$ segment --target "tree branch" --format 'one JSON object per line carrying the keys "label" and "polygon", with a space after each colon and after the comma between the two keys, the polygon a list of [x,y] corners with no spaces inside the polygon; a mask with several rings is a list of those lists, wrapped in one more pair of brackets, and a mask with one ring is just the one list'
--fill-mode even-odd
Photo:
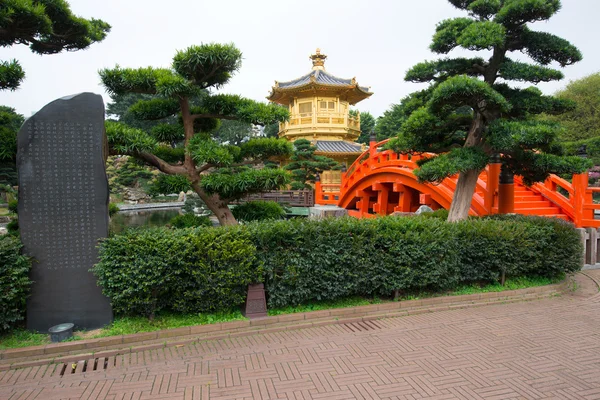
{"label": "tree branch", "polygon": [[192,114],[191,117],[194,120],[200,118],[214,118],[219,119],[234,120],[238,120],[238,118],[233,116],[229,116],[217,114]]}
{"label": "tree branch", "polygon": [[[246,160],[246,161],[238,163],[227,165],[228,168],[232,168],[241,166],[254,165],[258,164],[264,161],[265,160]],[[195,170],[199,173],[201,173],[211,168],[215,168],[219,166],[218,165],[212,164],[208,163],[210,164],[205,164]]]}
{"label": "tree branch", "polygon": [[142,153],[136,153],[134,156],[139,158],[158,169],[162,172],[169,174],[187,175],[187,171],[184,166],[174,166],[166,162],[160,158],[153,154],[144,152]]}

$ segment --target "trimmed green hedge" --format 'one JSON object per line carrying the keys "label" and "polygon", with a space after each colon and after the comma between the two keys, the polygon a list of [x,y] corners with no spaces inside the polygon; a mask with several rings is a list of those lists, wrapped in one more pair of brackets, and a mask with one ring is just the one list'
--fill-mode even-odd
{"label": "trimmed green hedge", "polygon": [[263,273],[255,258],[255,249],[247,232],[222,229],[177,229],[155,228],[146,230],[130,230],[105,240],[100,246],[100,262],[92,269],[98,278],[98,283],[109,298],[116,313],[153,317],[156,312],[167,310],[185,313],[206,312],[228,309],[244,302],[247,284],[261,279]]}
{"label": "trimmed green hedge", "polygon": [[234,227],[189,229],[173,231],[162,229],[129,232],[106,240],[101,247],[101,262],[95,269],[105,293],[110,297],[117,312],[150,315],[151,311],[164,309],[193,312],[231,308],[242,303],[246,284],[252,281],[263,281],[267,287],[269,307],[296,305],[315,300],[333,300],[350,296],[390,295],[394,291],[445,291],[463,284],[497,282],[503,274],[507,277],[533,276],[554,277],[579,270],[581,266],[582,248],[579,235],[572,225],[563,221],[538,217],[505,216],[488,218],[476,218],[456,223],[447,223],[436,215],[426,217],[389,217],[365,220],[346,218],[315,220],[300,219],[263,222]]}
{"label": "trimmed green hedge", "polygon": [[237,221],[246,222],[283,219],[286,215],[286,211],[281,205],[273,201],[267,201],[257,200],[238,205],[233,208],[232,212]]}
{"label": "trimmed green hedge", "polygon": [[191,213],[187,214],[179,215],[171,219],[169,223],[172,227],[179,229],[185,228],[200,227],[211,227],[212,223],[209,217],[205,216],[197,216]]}
{"label": "trimmed green hedge", "polygon": [[26,300],[29,294],[31,282],[29,278],[29,272],[31,265],[30,260],[21,254],[22,245],[19,239],[12,236],[6,235],[0,237],[0,332],[11,328],[24,319],[25,315]]}

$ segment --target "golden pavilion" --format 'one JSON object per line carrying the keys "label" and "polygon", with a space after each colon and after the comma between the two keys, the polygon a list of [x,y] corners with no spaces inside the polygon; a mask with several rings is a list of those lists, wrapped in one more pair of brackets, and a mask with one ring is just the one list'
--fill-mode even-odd
{"label": "golden pavilion", "polygon": [[324,64],[327,56],[317,49],[315,54],[310,56],[313,66],[309,73],[292,81],[282,82],[276,81],[267,100],[289,107],[290,117],[289,121],[280,124],[279,136],[293,142],[297,139],[302,138],[309,140],[317,149],[315,154],[330,157],[347,166],[354,162],[366,147],[356,142],[360,134],[360,112],[350,116],[349,107],[369,97],[373,94],[368,87],[360,86],[355,78],[345,79],[334,76],[325,70]]}

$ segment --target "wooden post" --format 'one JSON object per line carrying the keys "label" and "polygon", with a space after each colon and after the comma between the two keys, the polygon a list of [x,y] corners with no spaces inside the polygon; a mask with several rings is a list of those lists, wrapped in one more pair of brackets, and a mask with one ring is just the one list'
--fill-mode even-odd
{"label": "wooden post", "polygon": [[488,165],[487,181],[486,185],[487,189],[485,196],[485,205],[486,211],[490,214],[492,214],[497,202],[499,183],[500,172],[502,163],[497,156],[491,160],[493,161]]}
{"label": "wooden post", "polygon": [[507,169],[503,166],[500,173],[499,180],[499,184],[498,209],[498,213],[503,214],[514,213],[514,177],[512,173],[506,170]]}
{"label": "wooden post", "polygon": [[583,227],[583,219],[594,219],[594,210],[584,211],[584,206],[586,202],[586,195],[588,184],[588,176],[587,172],[582,174],[574,174],[572,179],[573,195],[572,203],[574,207],[574,222],[577,228]]}
{"label": "wooden post", "polygon": [[388,187],[381,183],[378,182],[372,185],[372,189],[377,192],[378,197],[377,202],[373,207],[374,212],[384,216],[387,215],[388,207],[389,191]]}
{"label": "wooden post", "polygon": [[597,262],[597,243],[598,239],[597,236],[598,232],[596,228],[587,228],[587,235],[588,239],[586,249],[586,263],[594,266]]}
{"label": "wooden post", "polygon": [[398,212],[411,212],[412,202],[412,193],[411,189],[400,183],[393,183],[393,191],[400,194],[398,206],[394,210]]}

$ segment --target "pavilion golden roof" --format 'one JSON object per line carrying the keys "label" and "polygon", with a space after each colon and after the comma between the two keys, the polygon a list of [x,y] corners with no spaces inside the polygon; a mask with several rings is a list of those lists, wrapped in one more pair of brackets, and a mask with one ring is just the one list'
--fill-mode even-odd
{"label": "pavilion golden roof", "polygon": [[360,86],[355,78],[347,79],[337,77],[325,71],[324,63],[327,56],[322,54],[318,48],[316,53],[310,56],[313,63],[313,68],[309,73],[297,79],[285,82],[280,82],[276,81],[267,99],[273,102],[285,105],[289,104],[290,98],[317,94],[325,96],[337,96],[353,105],[369,97],[373,94],[368,87]]}

